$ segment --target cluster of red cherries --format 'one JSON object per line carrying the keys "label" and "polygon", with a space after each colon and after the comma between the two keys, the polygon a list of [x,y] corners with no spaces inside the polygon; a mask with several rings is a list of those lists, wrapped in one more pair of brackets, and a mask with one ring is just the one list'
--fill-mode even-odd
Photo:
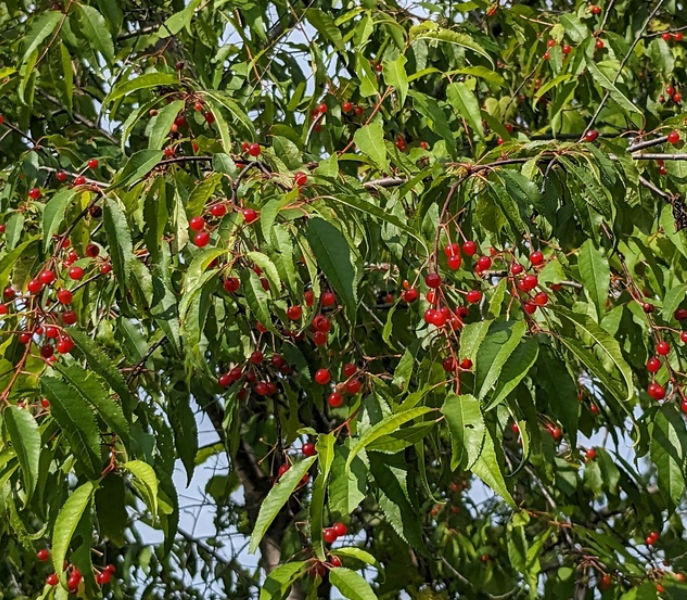
{"label": "cluster of red cherries", "polygon": [[[69,572],[67,580],[67,586],[70,593],[76,593],[83,579],[83,575],[75,566],[65,563],[64,570]],[[116,567],[112,564],[109,564],[101,570],[96,572],[96,583],[101,586],[110,583],[112,577],[116,571]],[[36,558],[41,562],[47,562],[50,557],[50,551],[44,547],[36,553]],[[51,586],[56,586],[59,582],[59,576],[55,573],[51,573],[46,578],[46,585]]]}

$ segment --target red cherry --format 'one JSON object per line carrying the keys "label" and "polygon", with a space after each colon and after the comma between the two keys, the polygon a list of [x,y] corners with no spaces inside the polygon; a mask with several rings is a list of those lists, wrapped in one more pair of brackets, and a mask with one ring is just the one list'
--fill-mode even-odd
{"label": "red cherry", "polygon": [[346,535],[348,530],[346,525],[342,523],[338,522],[333,525],[333,529],[337,537],[342,537]]}
{"label": "red cherry", "polygon": [[48,560],[50,556],[50,553],[48,549],[43,548],[37,552],[36,556],[39,561],[44,562]]}
{"label": "red cherry", "polygon": [[672,100],[677,104],[681,103],[682,99],[681,93],[677,92],[672,96]]}
{"label": "red cherry", "polygon": [[304,297],[305,303],[307,307],[312,307],[314,303],[314,295],[312,291],[307,289],[304,293]]}
{"label": "red cherry", "polygon": [[609,590],[612,584],[612,579],[610,575],[608,574],[604,574],[601,578],[599,584],[599,586],[602,591],[606,591]]}
{"label": "red cherry", "polygon": [[655,357],[651,357],[647,362],[646,366],[647,370],[651,373],[656,373],[660,370],[661,366],[661,362],[659,358]]}
{"label": "red cherry", "polygon": [[238,278],[233,277],[229,277],[224,280],[223,286],[225,290],[229,293],[233,293],[237,291],[240,286],[240,282]]}
{"label": "red cherry", "polygon": [[346,389],[349,394],[354,395],[360,391],[361,387],[361,383],[359,379],[354,379],[349,380],[346,384]]}
{"label": "red cherry", "polygon": [[42,195],[41,190],[38,188],[33,188],[29,190],[28,195],[32,200],[38,200]]}
{"label": "red cherry", "polygon": [[69,275],[70,279],[74,280],[78,280],[82,279],[84,275],[84,269],[78,266],[74,266],[69,269]]}
{"label": "red cherry", "polygon": [[476,244],[474,241],[467,241],[462,244],[462,249],[463,253],[467,256],[472,256],[476,253],[477,249]]}
{"label": "red cherry", "polygon": [[32,336],[29,332],[24,332],[19,335],[19,341],[20,343],[25,345],[31,342]]}
{"label": "red cherry", "polygon": [[74,347],[74,343],[72,339],[68,337],[62,337],[56,345],[57,349],[60,354],[66,354],[70,352]]}
{"label": "red cherry", "polygon": [[642,306],[643,311],[647,314],[651,314],[655,311],[655,307],[653,304],[649,303],[643,303]]}
{"label": "red cherry", "polygon": [[395,143],[396,147],[401,151],[403,152],[407,149],[407,145],[405,141],[402,139],[397,139]]}
{"label": "red cherry", "polygon": [[37,279],[33,279],[28,282],[27,287],[28,291],[32,294],[36,294],[40,292],[43,286],[43,284]]}
{"label": "red cherry", "polygon": [[278,470],[278,476],[280,477],[284,475],[290,468],[291,464],[285,463],[280,466]]}
{"label": "red cherry", "polygon": [[313,325],[317,331],[324,333],[328,333],[331,328],[331,323],[327,318],[322,315],[317,315],[313,320]]}
{"label": "red cherry", "polygon": [[668,134],[667,138],[668,142],[674,145],[677,145],[680,141],[680,135],[678,131],[674,130]]}
{"label": "red cherry", "polygon": [[216,119],[214,113],[209,111],[208,111],[203,114],[205,121],[210,125],[214,123]]}
{"label": "red cherry", "polygon": [[107,571],[103,571],[103,572],[98,574],[96,577],[96,583],[99,585],[105,585],[109,583],[111,579],[111,573]]}
{"label": "red cherry", "polygon": [[473,365],[472,361],[468,358],[464,358],[460,363],[460,368],[464,370],[469,370],[471,369]]}
{"label": "red cherry", "polygon": [[456,361],[453,357],[448,357],[443,360],[442,365],[443,369],[447,372],[453,372],[455,371],[457,366]]}
{"label": "red cherry", "polygon": [[549,431],[551,436],[555,441],[559,441],[562,437],[562,431],[559,427],[555,426],[549,429]]}
{"label": "red cherry", "polygon": [[218,377],[218,384],[222,387],[228,387],[232,382],[232,378],[230,374],[228,373],[224,373]]}
{"label": "red cherry", "polygon": [[[542,56],[543,60],[547,61],[550,60],[550,54],[547,50],[546,52],[544,52]],[[498,139],[501,141],[502,141],[500,138]]]}
{"label": "red cherry", "polygon": [[198,247],[203,247],[207,246],[210,241],[210,236],[209,232],[205,231],[200,231],[202,232],[197,233],[194,238],[193,243]]}
{"label": "red cherry", "polygon": [[332,555],[329,560],[330,565],[334,568],[339,568],[342,566],[342,562],[340,558],[337,556]]}
{"label": "red cherry", "polygon": [[592,415],[597,415],[601,412],[600,411],[599,407],[595,404],[591,404],[589,408],[590,411]]}
{"label": "red cherry", "polygon": [[254,142],[255,143],[251,143],[248,147],[248,151],[249,155],[255,157],[259,156],[261,152],[261,148],[259,144]]}
{"label": "red cherry", "polygon": [[428,287],[435,289],[441,286],[442,280],[438,274],[434,273],[429,273],[425,278],[425,282]]}
{"label": "red cherry", "polygon": [[599,37],[596,41],[595,45],[597,49],[603,49],[605,45],[602,39],[600,38]]}
{"label": "red cherry", "polygon": [[542,307],[547,305],[549,299],[548,295],[544,292],[543,291],[538,293],[534,296],[533,303],[537,306]]}
{"label": "red cherry", "polygon": [[511,274],[514,275],[518,275],[523,272],[524,268],[520,263],[515,263],[511,265]]}
{"label": "red cherry", "polygon": [[597,15],[601,13],[601,9],[600,6],[596,5],[592,5],[589,10],[593,13],[591,14]]}
{"label": "red cherry", "polygon": [[668,85],[670,86],[666,87],[666,93],[667,95],[672,97],[675,93],[675,89],[672,85]]}
{"label": "red cherry", "polygon": [[16,292],[15,291],[11,286],[8,286],[4,289],[3,294],[4,298],[9,301],[13,300],[16,296]]}
{"label": "red cherry", "polygon": [[680,31],[673,33],[673,39],[677,42],[678,42],[682,41],[683,37],[683,33]]}
{"label": "red cherry", "polygon": [[3,315],[7,315],[9,311],[8,307],[4,304],[0,304],[0,316]]}
{"label": "red cherry", "polygon": [[200,216],[195,216],[190,219],[189,224],[190,229],[197,231],[201,231],[205,228],[205,223],[204,219]]}
{"label": "red cherry", "polygon": [[327,341],[327,333],[325,332],[320,331],[316,331],[313,336],[313,340],[315,344],[315,345],[320,346],[326,345]]}
{"label": "red cherry", "polygon": [[100,249],[97,245],[93,243],[89,243],[86,248],[85,252],[87,256],[91,258],[95,258],[99,255],[100,251]]}
{"label": "red cherry", "polygon": [[59,337],[59,331],[56,327],[52,326],[47,326],[45,330],[45,334],[47,338],[51,339],[55,339]]}
{"label": "red cherry", "polygon": [[663,32],[661,36],[662,38],[665,42],[669,42],[670,41],[672,37],[670,32],[666,31],[667,32]]}
{"label": "red cherry", "polygon": [[661,341],[656,344],[656,353],[662,356],[666,356],[670,351],[670,346],[667,342],[663,341]]}
{"label": "red cherry", "polygon": [[303,186],[307,183],[308,177],[306,173],[302,172],[297,172],[294,176],[294,181],[297,186]]}
{"label": "red cherry", "polygon": [[225,204],[220,203],[212,206],[210,210],[211,213],[214,217],[219,218],[223,217],[227,212],[227,208]]}
{"label": "red cherry", "polygon": [[69,290],[63,290],[58,291],[57,298],[58,302],[65,305],[71,304],[73,300],[73,293]]}
{"label": "red cherry", "polygon": [[521,283],[521,288],[525,291],[531,291],[538,286],[538,276],[529,274],[525,276],[520,283]]}
{"label": "red cherry", "polygon": [[347,378],[349,378],[356,374],[358,370],[356,365],[353,363],[346,363],[343,367],[343,375]]}
{"label": "red cherry", "polygon": [[418,293],[416,289],[412,288],[402,292],[401,296],[402,300],[407,303],[411,303],[415,301],[418,297]]}
{"label": "red cherry", "polygon": [[49,574],[46,579],[46,584],[49,586],[55,586],[59,583],[59,579],[57,575],[54,573]]}
{"label": "red cherry", "polygon": [[585,455],[588,461],[589,460],[593,460],[597,457],[597,453],[595,448],[590,448],[586,451]]}
{"label": "red cherry", "polygon": [[110,273],[112,269],[112,265],[109,263],[105,263],[107,264],[102,265],[100,269],[101,273],[104,275],[106,275]]}
{"label": "red cherry", "polygon": [[453,255],[448,258],[448,265],[450,269],[455,271],[459,269],[461,265],[461,259],[460,255]]}
{"label": "red cherry", "polygon": [[77,186],[81,186],[85,184],[86,183],[86,179],[84,176],[78,175],[74,180],[74,184]]}
{"label": "red cherry", "polygon": [[328,396],[328,401],[329,405],[333,408],[337,408],[341,406],[344,400],[343,395],[337,392],[333,392]]}
{"label": "red cherry", "polygon": [[330,373],[327,369],[321,368],[316,371],[315,376],[315,380],[318,384],[322,385],[326,385],[331,381],[331,377]]}
{"label": "red cherry", "polygon": [[262,352],[261,352],[257,350],[251,354],[250,359],[250,360],[253,364],[258,365],[262,364],[264,360],[264,356]]}
{"label": "red cherry", "polygon": [[466,297],[468,302],[472,304],[474,304],[480,302],[482,298],[482,294],[480,290],[471,290],[467,292]]}
{"label": "red cherry", "polygon": [[40,348],[40,353],[43,358],[50,358],[54,353],[54,349],[52,345],[48,344],[44,345]]}
{"label": "red cherry", "polygon": [[363,107],[359,106],[357,106],[354,108],[354,112],[356,116],[358,116],[362,115],[364,111]]}
{"label": "red cherry", "polygon": [[343,112],[346,113],[350,112],[353,108],[353,104],[349,101],[345,101],[344,103],[343,101],[342,108]]}
{"label": "red cherry", "polygon": [[304,456],[309,457],[315,456],[317,453],[316,449],[315,444],[309,442],[302,445],[302,452]]}
{"label": "red cherry", "polygon": [[334,543],[336,541],[337,537],[336,533],[333,528],[325,528],[323,531],[323,538],[325,543],[330,544]]}
{"label": "red cherry", "polygon": [[562,51],[564,55],[567,55],[571,53],[572,49],[570,45],[565,44],[565,45],[562,46]]}
{"label": "red cherry", "polygon": [[444,252],[447,258],[461,254],[460,253],[460,247],[458,243],[450,243],[452,244],[448,244],[444,249]]}
{"label": "red cherry", "polygon": [[530,254],[530,255],[529,259],[531,264],[535,266],[539,266],[543,264],[544,260],[544,258],[543,254],[539,251],[535,251]]}
{"label": "red cherry", "polygon": [[482,271],[487,270],[492,266],[492,259],[488,256],[482,256],[478,259],[477,263],[477,267]]}
{"label": "red cherry", "polygon": [[64,182],[66,181],[68,177],[67,175],[64,171],[60,171],[56,173],[56,179],[60,182]]}
{"label": "red cherry", "polygon": [[89,161],[88,159],[87,165],[89,169],[94,169],[98,168],[99,164],[99,161],[96,159],[90,159]]}
{"label": "red cherry", "polygon": [[246,223],[250,224],[256,221],[259,217],[259,213],[251,208],[245,208],[241,211],[243,216]]}
{"label": "red cherry", "polygon": [[663,400],[666,394],[665,389],[659,384],[653,382],[647,387],[647,392],[650,397],[657,401]]}
{"label": "red cherry", "polygon": [[324,307],[330,307],[334,305],[336,301],[336,297],[334,293],[330,292],[324,292],[321,298],[321,302]]}
{"label": "red cherry", "polygon": [[531,315],[535,313],[537,309],[537,305],[531,302],[526,302],[523,306],[524,311],[528,314]]}
{"label": "red cherry", "polygon": [[291,320],[299,320],[302,316],[302,308],[298,305],[296,305],[289,308],[286,313],[288,318]]}

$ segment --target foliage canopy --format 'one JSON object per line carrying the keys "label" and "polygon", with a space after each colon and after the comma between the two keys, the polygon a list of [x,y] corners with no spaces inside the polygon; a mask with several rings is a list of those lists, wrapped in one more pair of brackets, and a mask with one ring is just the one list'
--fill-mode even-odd
{"label": "foliage canopy", "polygon": [[[348,599],[415,598],[621,598],[687,597],[684,519],[687,458],[685,342],[687,254],[687,160],[681,82],[685,82],[687,7],[678,0],[608,0],[598,6],[580,2],[422,2],[409,8],[388,1],[137,0],[0,1],[0,291],[0,598],[328,598],[333,588]],[[229,466],[208,478],[204,501],[216,535],[202,540],[179,526],[184,481],[220,458]],[[259,555],[260,569],[244,566],[245,551]],[[147,543],[144,526],[160,531],[160,543]]]}

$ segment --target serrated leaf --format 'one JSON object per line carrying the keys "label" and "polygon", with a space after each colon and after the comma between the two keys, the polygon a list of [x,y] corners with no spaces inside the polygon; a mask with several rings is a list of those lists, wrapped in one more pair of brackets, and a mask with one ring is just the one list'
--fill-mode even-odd
{"label": "serrated leaf", "polygon": [[176,87],[179,82],[175,75],[164,73],[148,73],[139,76],[131,80],[120,80],[112,89],[102,104],[107,104],[119,99],[138,90],[166,86]]}
{"label": "serrated leaf", "polygon": [[60,426],[70,443],[76,459],[90,477],[95,479],[100,475],[101,467],[100,434],[92,410],[86,401],[69,384],[54,377],[44,376],[41,380],[41,389],[50,402],[50,414]]}
{"label": "serrated leaf", "polygon": [[52,242],[52,237],[57,232],[64,221],[64,216],[67,208],[77,194],[73,189],[63,189],[54,195],[47,204],[43,212],[43,222],[42,226],[43,242],[43,252],[47,252]]}
{"label": "serrated leaf", "polygon": [[48,36],[52,35],[63,17],[62,12],[50,10],[51,11],[39,11],[37,17],[32,21],[28,32],[23,40],[24,50],[20,63],[24,63],[27,59],[40,45]]}
{"label": "serrated leaf", "polygon": [[134,476],[136,485],[137,484],[152,515],[153,521],[157,519],[158,505],[158,491],[159,483],[158,478],[152,466],[145,462],[140,460],[131,460],[123,464],[122,468],[130,472]]}
{"label": "serrated leaf", "polygon": [[367,581],[359,574],[347,568],[342,567],[330,570],[329,575],[330,583],[337,588],[344,597],[350,600],[377,600],[377,597]]}
{"label": "serrated leaf", "polygon": [[318,264],[332,287],[344,304],[348,318],[351,324],[355,323],[358,301],[357,297],[356,276],[351,255],[351,250],[345,237],[339,230],[327,221],[318,217],[308,219],[306,231],[306,238],[314,254]]}
{"label": "serrated leaf", "polygon": [[160,109],[157,115],[153,118],[151,126],[148,147],[152,150],[159,150],[168,138],[173,124],[179,112],[184,108],[185,104],[184,100],[176,100]]}
{"label": "serrated leaf", "polygon": [[609,92],[612,99],[628,114],[633,113],[642,115],[641,110],[622,93],[613,83],[608,77],[601,72],[593,58],[585,56],[587,68],[594,79],[603,89]]}
{"label": "serrated leaf", "polygon": [[329,42],[340,52],[345,52],[344,44],[341,32],[333,19],[328,13],[316,8],[308,8],[305,13],[306,20],[317,30],[324,40]]}
{"label": "serrated leaf", "polygon": [[489,411],[499,406],[524,378],[528,373],[537,360],[539,351],[539,345],[533,338],[524,338],[519,345],[504,364],[497,382],[492,398],[484,410]]}
{"label": "serrated leaf", "polygon": [[113,198],[106,198],[104,203],[103,220],[104,228],[109,242],[111,261],[116,278],[123,294],[127,294],[130,269],[130,262],[133,256],[133,248],[130,231],[125,214],[119,204]]}
{"label": "serrated leaf", "polygon": [[674,405],[666,404],[656,411],[653,421],[650,426],[651,445],[650,443],[651,458],[658,471],[658,486],[665,499],[676,506],[684,495],[685,485],[685,463],[687,452],[685,441],[687,434],[684,421]]}
{"label": "serrated leaf", "polygon": [[89,44],[100,52],[106,60],[108,64],[112,64],[115,56],[114,46],[111,34],[107,27],[105,19],[95,7],[80,3],[78,5],[79,25]]}
{"label": "serrated leaf", "polygon": [[184,9],[170,16],[165,22],[158,32],[158,36],[163,39],[177,34],[190,23],[196,10],[200,4],[201,0],[191,0]]}
{"label": "serrated leaf", "polygon": [[451,394],[446,397],[441,410],[446,419],[451,439],[452,454],[451,459],[451,470],[454,471],[460,466],[465,469],[470,469],[479,456],[485,438],[485,427],[479,400],[471,395],[461,395]]}
{"label": "serrated leaf", "polygon": [[378,167],[381,171],[385,171],[389,168],[386,152],[386,147],[384,141],[384,132],[381,123],[376,121],[358,129],[354,135],[354,141],[358,149],[372,160]]}
{"label": "serrated leaf", "polygon": [[472,129],[478,134],[480,138],[484,139],[484,131],[482,125],[482,120],[479,103],[473,92],[463,83],[453,83],[448,86],[446,91],[448,100],[461,118],[465,119]]}
{"label": "serrated leaf", "polygon": [[37,483],[42,443],[38,424],[30,411],[13,406],[9,406],[2,414],[4,419],[12,446],[19,462],[24,483],[27,503],[31,498],[36,488]]}
{"label": "serrated leaf", "polygon": [[493,325],[481,345],[477,356],[475,386],[475,390],[479,390],[477,395],[480,400],[484,398],[498,380],[505,363],[518,346],[527,330],[527,323],[523,320],[515,322],[498,322]]}
{"label": "serrated leaf", "polygon": [[129,159],[121,171],[115,175],[111,188],[119,187],[123,188],[145,177],[163,158],[163,152],[158,150],[148,149],[135,152]]}
{"label": "serrated leaf", "polygon": [[600,321],[605,313],[606,304],[610,286],[610,267],[607,259],[591,238],[584,242],[580,248],[578,256],[578,266],[582,282],[585,292],[589,298],[595,305],[599,321]]}
{"label": "serrated leaf", "polygon": [[53,544],[51,554],[53,568],[55,573],[59,574],[60,580],[65,589],[67,572],[63,568],[72,539],[82,518],[90,506],[93,495],[99,485],[95,482],[90,481],[81,485],[71,494],[62,507],[56,519],[52,535]]}
{"label": "serrated leaf", "polygon": [[313,547],[319,560],[326,560],[326,549],[324,545],[323,536],[325,497],[327,491],[329,478],[332,465],[334,458],[334,434],[319,434],[316,444],[318,463],[318,474],[313,487],[311,505],[310,509],[311,513],[311,532]]}
{"label": "serrated leaf", "polygon": [[240,275],[241,279],[241,289],[248,305],[258,321],[264,325],[267,329],[273,329],[273,326],[268,304],[268,295],[263,288],[259,279],[252,271],[243,270]]}
{"label": "serrated leaf", "polygon": [[251,536],[248,550],[251,555],[257,550],[262,539],[279,512],[291,496],[305,474],[316,460],[318,456],[313,456],[293,464],[289,470],[279,478],[263,502]]}
{"label": "serrated leaf", "polygon": [[515,502],[507,487],[497,455],[495,448],[494,441],[490,434],[486,434],[484,440],[482,450],[478,459],[472,467],[472,472],[504,499],[510,506],[515,507]]}
{"label": "serrated leaf", "polygon": [[486,58],[493,66],[493,62],[491,57],[484,49],[481,45],[476,42],[468,35],[437,26],[437,24],[430,21],[425,21],[421,24],[410,28],[409,34],[412,41],[417,40],[427,40],[454,44],[470,50]]}
{"label": "serrated leaf", "polygon": [[218,90],[208,90],[203,93],[228,110],[235,120],[243,126],[246,133],[253,137],[254,139],[256,134],[253,122],[237,102],[230,97],[225,92]]}
{"label": "serrated leaf", "polygon": [[358,547],[342,547],[331,550],[331,554],[341,557],[354,559],[373,566],[379,570],[382,568],[378,560],[370,553]]}
{"label": "serrated leaf", "polygon": [[399,55],[394,61],[384,61],[382,73],[386,85],[392,87],[398,92],[400,107],[401,109],[405,103],[408,91],[408,80],[405,68],[407,60],[403,55]]}
{"label": "serrated leaf", "polygon": [[260,590],[259,600],[282,600],[286,595],[293,584],[306,570],[308,565],[308,561],[295,561],[282,564],[268,574]]}

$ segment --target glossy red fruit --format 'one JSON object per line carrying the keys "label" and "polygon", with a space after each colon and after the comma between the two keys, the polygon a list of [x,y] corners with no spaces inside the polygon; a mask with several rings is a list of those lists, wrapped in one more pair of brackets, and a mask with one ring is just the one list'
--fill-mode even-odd
{"label": "glossy red fruit", "polygon": [[233,277],[229,277],[224,280],[223,286],[225,290],[229,293],[233,293],[237,291],[240,287],[240,279]]}
{"label": "glossy red fruit", "polygon": [[249,155],[255,157],[259,156],[261,152],[261,148],[259,144],[254,142],[255,143],[251,143],[248,147],[248,151]]}
{"label": "glossy red fruit", "polygon": [[233,381],[233,380],[230,373],[224,373],[218,377],[218,384],[222,387],[226,387],[230,386]]}
{"label": "glossy red fruit", "polygon": [[203,247],[207,246],[210,241],[210,236],[209,232],[205,231],[201,231],[196,234],[192,242],[198,247]]}
{"label": "glossy red fruit", "polygon": [[259,217],[259,213],[251,208],[245,208],[241,210],[245,223],[250,224],[256,221]]}
{"label": "glossy red fruit", "polygon": [[45,285],[50,285],[56,278],[56,277],[53,271],[46,269],[41,271],[38,278],[41,283]]}
{"label": "glossy red fruit", "polygon": [[9,310],[6,304],[0,304],[0,316],[3,316],[8,314]]}
{"label": "glossy red fruit", "polygon": [[337,556],[331,555],[329,561],[330,565],[334,568],[339,568],[343,565],[341,559]]}
{"label": "glossy red fruit", "polygon": [[663,400],[666,394],[665,389],[658,383],[653,382],[647,387],[647,392],[650,397],[657,401]]}
{"label": "glossy red fruit", "polygon": [[548,295],[544,292],[543,291],[538,293],[534,296],[533,302],[536,306],[541,307],[546,306],[548,303],[549,299]]}
{"label": "glossy red fruit", "polygon": [[598,131],[593,129],[588,131],[585,134],[585,141],[590,143],[596,140],[598,136]]}
{"label": "glossy red fruit", "polygon": [[558,426],[554,426],[549,429],[550,434],[552,438],[556,441],[560,441],[562,438],[562,431]]}
{"label": "glossy red fruit", "polygon": [[103,571],[96,576],[96,583],[99,585],[105,585],[109,583],[111,579],[111,573],[107,571]]}
{"label": "glossy red fruit", "polygon": [[[543,60],[547,61],[550,60],[550,54],[547,50],[546,52],[544,52],[542,56]],[[500,138],[498,139],[501,141],[502,141]]]}
{"label": "glossy red fruit", "polygon": [[336,302],[336,295],[332,292],[324,292],[321,297],[321,302],[323,307],[329,307],[333,306]]}
{"label": "glossy red fruit", "polygon": [[428,287],[435,289],[441,286],[442,280],[438,274],[434,273],[429,273],[425,278],[425,282]]}
{"label": "glossy red fruit", "polygon": [[79,280],[83,278],[84,274],[84,269],[78,266],[74,266],[69,269],[68,275],[69,274],[70,279],[75,280]]}
{"label": "glossy red fruit", "polygon": [[3,292],[3,296],[6,300],[10,301],[14,299],[16,297],[16,293],[15,291],[11,286],[7,286],[4,290]]}
{"label": "glossy red fruit", "polygon": [[47,345],[43,345],[40,349],[40,353],[43,358],[50,358],[54,353],[54,347],[49,344],[45,344]]}
{"label": "glossy red fruit", "polygon": [[349,378],[356,374],[358,370],[356,365],[353,363],[346,363],[343,367],[342,371],[344,376],[347,378]]}
{"label": "glossy red fruit", "polygon": [[656,351],[658,355],[664,356],[668,355],[670,351],[670,346],[667,342],[663,341],[661,341],[656,344]]}
{"label": "glossy red fruit", "polygon": [[291,320],[299,320],[302,316],[302,309],[300,305],[296,305],[289,308],[286,312],[287,317]]}
{"label": "glossy red fruit", "polygon": [[453,255],[448,258],[448,267],[452,270],[457,270],[460,268],[462,260],[461,259],[460,255]]}
{"label": "glossy red fruit", "polygon": [[67,310],[62,313],[62,320],[65,325],[72,325],[76,323],[78,319],[77,313],[72,310]]}
{"label": "glossy red fruit", "polygon": [[470,358],[465,358],[461,360],[460,364],[460,368],[463,370],[468,370],[472,369],[473,364]]}
{"label": "glossy red fruit", "polygon": [[337,392],[333,392],[328,396],[328,401],[329,405],[333,408],[339,408],[342,404],[344,399],[343,395]]}
{"label": "glossy red fruit", "polygon": [[585,456],[587,460],[593,460],[597,457],[597,453],[595,448],[590,448],[586,451]]}
{"label": "glossy red fruit", "polygon": [[316,371],[315,376],[315,380],[318,384],[323,385],[328,384],[331,380],[331,375],[328,369],[321,368]]}
{"label": "glossy red fruit", "polygon": [[401,293],[401,299],[407,303],[411,303],[418,299],[418,293],[416,289],[410,288],[411,289],[405,290]]}
{"label": "glossy red fruit", "polygon": [[457,243],[451,243],[444,247],[444,253],[448,259],[452,257],[460,254],[460,245]]}
{"label": "glossy red fruit", "polygon": [[353,395],[357,394],[360,390],[362,385],[360,379],[354,378],[349,380],[346,384],[346,390],[349,394]]}
{"label": "glossy red fruit", "polygon": [[565,44],[565,45],[562,46],[562,51],[564,55],[567,55],[571,53],[572,49],[570,45]]}
{"label": "glossy red fruit", "polygon": [[88,168],[90,169],[94,169],[98,168],[99,165],[99,161],[96,159],[89,159],[87,163]]}
{"label": "glossy red fruit", "polygon": [[670,41],[672,37],[670,32],[666,31],[667,32],[663,32],[661,36],[662,38],[665,42],[669,42]]}
{"label": "glossy red fruit", "polygon": [[71,304],[73,300],[73,293],[69,290],[60,290],[57,295],[57,299],[59,303],[66,305]]}
{"label": "glossy red fruit", "polygon": [[40,292],[43,286],[43,284],[37,279],[33,279],[28,282],[27,287],[28,291],[32,294],[36,294]]}
{"label": "glossy red fruit", "polygon": [[71,338],[64,336],[57,342],[56,347],[60,354],[65,354],[70,353],[73,348],[75,344]]}
{"label": "glossy red fruit", "polygon": [[532,302],[524,302],[523,309],[527,314],[531,315],[535,313],[537,309],[537,305]]}
{"label": "glossy red fruit", "polygon": [[302,454],[307,457],[311,457],[316,455],[317,453],[316,449],[315,444],[308,442],[302,445]]}
{"label": "glossy red fruit", "polygon": [[86,183],[86,179],[84,176],[78,175],[74,180],[74,184],[77,186],[81,186],[85,184]]}
{"label": "glossy red fruit", "polygon": [[482,256],[478,259],[477,263],[477,267],[482,271],[487,270],[492,266],[492,261],[491,257],[487,256]]}
{"label": "glossy red fruit", "polygon": [[205,220],[200,216],[195,216],[190,219],[189,224],[190,229],[197,231],[202,231],[205,226]]}
{"label": "glossy red fruit", "polygon": [[674,130],[668,134],[667,138],[668,142],[674,145],[678,144],[680,141],[680,135],[678,131]]}
{"label": "glossy red fruit", "polygon": [[530,255],[529,259],[531,264],[535,266],[539,266],[543,264],[544,260],[544,256],[542,252],[538,251],[533,251]]}
{"label": "glossy red fruit", "polygon": [[346,535],[348,531],[346,525],[342,523],[338,522],[333,525],[333,529],[337,537],[342,537]]}
{"label": "glossy red fruit", "polygon": [[56,179],[60,182],[64,182],[66,181],[68,177],[67,175],[64,171],[60,171],[56,173]]}
{"label": "glossy red fruit", "polygon": [[320,331],[316,331],[313,336],[313,340],[314,342],[317,346],[321,346],[326,345],[327,341],[327,333],[325,332]]}
{"label": "glossy red fruit", "polygon": [[86,248],[85,252],[88,257],[92,258],[96,258],[100,253],[100,249],[97,245],[93,243],[89,243]]}
{"label": "glossy red fruit", "polygon": [[597,415],[601,412],[600,411],[599,407],[595,404],[591,404],[589,408],[590,411],[592,415]]}
{"label": "glossy red fruit", "polygon": [[59,579],[57,575],[54,573],[49,574],[46,579],[46,584],[49,586],[55,586],[59,583]]}
{"label": "glossy red fruit", "polygon": [[215,116],[213,112],[208,111],[203,114],[205,119],[208,124],[213,124],[216,120]]}
{"label": "glossy red fruit", "polygon": [[110,263],[106,263],[101,266],[100,270],[103,275],[105,275],[109,274],[112,270],[112,266]]}
{"label": "glossy red fruit", "polygon": [[323,538],[325,543],[330,544],[334,543],[336,541],[337,537],[336,533],[333,528],[325,528],[323,531]]}
{"label": "glossy red fruit", "polygon": [[647,370],[651,373],[656,373],[660,370],[661,366],[661,362],[659,358],[655,357],[651,357],[647,362],[646,366]]}
{"label": "glossy red fruit", "polygon": [[30,198],[34,200],[38,200],[42,195],[41,190],[38,188],[33,188],[29,190],[28,194],[29,198]]}
{"label": "glossy red fruit", "polygon": [[342,110],[345,114],[346,113],[350,112],[353,108],[353,104],[349,101],[345,101],[342,105]]}
{"label": "glossy red fruit", "polygon": [[310,290],[306,290],[304,293],[304,300],[307,307],[312,307],[314,303],[314,293]]}
{"label": "glossy red fruit", "polygon": [[474,304],[480,302],[482,298],[482,294],[480,290],[471,290],[466,293],[466,298],[469,303]]}
{"label": "glossy red fruit", "polygon": [[446,357],[442,362],[442,366],[445,371],[450,373],[456,371],[457,364],[455,359],[452,357]]}
{"label": "glossy red fruit", "polygon": [[537,287],[538,283],[538,276],[529,274],[524,277],[520,283],[519,287],[524,291],[531,291]]}
{"label": "glossy red fruit", "polygon": [[303,186],[307,183],[308,179],[308,177],[306,173],[302,172],[297,172],[294,176],[294,182],[298,187]]}
{"label": "glossy red fruit", "polygon": [[25,345],[31,342],[32,336],[29,332],[24,332],[19,335],[19,341],[20,343]]}
{"label": "glossy red fruit", "polygon": [[473,241],[467,241],[462,244],[462,249],[463,253],[467,256],[472,256],[476,253],[477,249],[476,243]]}
{"label": "glossy red fruit", "polygon": [[57,339],[59,336],[59,330],[54,326],[47,326],[45,329],[45,334],[47,338],[52,339]]}
{"label": "glossy red fruit", "polygon": [[682,41],[683,37],[683,33],[680,31],[673,33],[673,37],[674,41],[678,42]]}
{"label": "glossy red fruit", "polygon": [[291,464],[285,463],[280,466],[278,470],[278,476],[280,477],[284,475],[290,468]]}
{"label": "glossy red fruit", "polygon": [[681,103],[682,99],[681,93],[677,92],[672,96],[673,103],[674,102],[677,104]]}
{"label": "glossy red fruit", "polygon": [[605,574],[600,578],[599,583],[599,588],[603,591],[607,591],[611,588],[612,584],[612,579],[610,575],[609,574]]}
{"label": "glossy red fruit", "polygon": [[212,206],[210,210],[213,217],[219,218],[223,217],[227,212],[227,207],[224,203],[220,203]]}
{"label": "glossy red fruit", "polygon": [[262,364],[264,360],[264,354],[260,351],[256,350],[251,354],[250,359],[251,363],[258,365]]}
{"label": "glossy red fruit", "polygon": [[605,43],[604,42],[601,38],[597,38],[595,45],[596,48],[598,49],[602,49],[605,47]]}
{"label": "glossy red fruit", "polygon": [[50,553],[48,549],[44,548],[42,549],[41,549],[37,552],[36,556],[39,561],[44,562],[48,560],[50,556]]}
{"label": "glossy red fruit", "polygon": [[642,306],[643,311],[647,314],[652,314],[655,310],[655,305],[654,305],[650,303],[643,303]]}

